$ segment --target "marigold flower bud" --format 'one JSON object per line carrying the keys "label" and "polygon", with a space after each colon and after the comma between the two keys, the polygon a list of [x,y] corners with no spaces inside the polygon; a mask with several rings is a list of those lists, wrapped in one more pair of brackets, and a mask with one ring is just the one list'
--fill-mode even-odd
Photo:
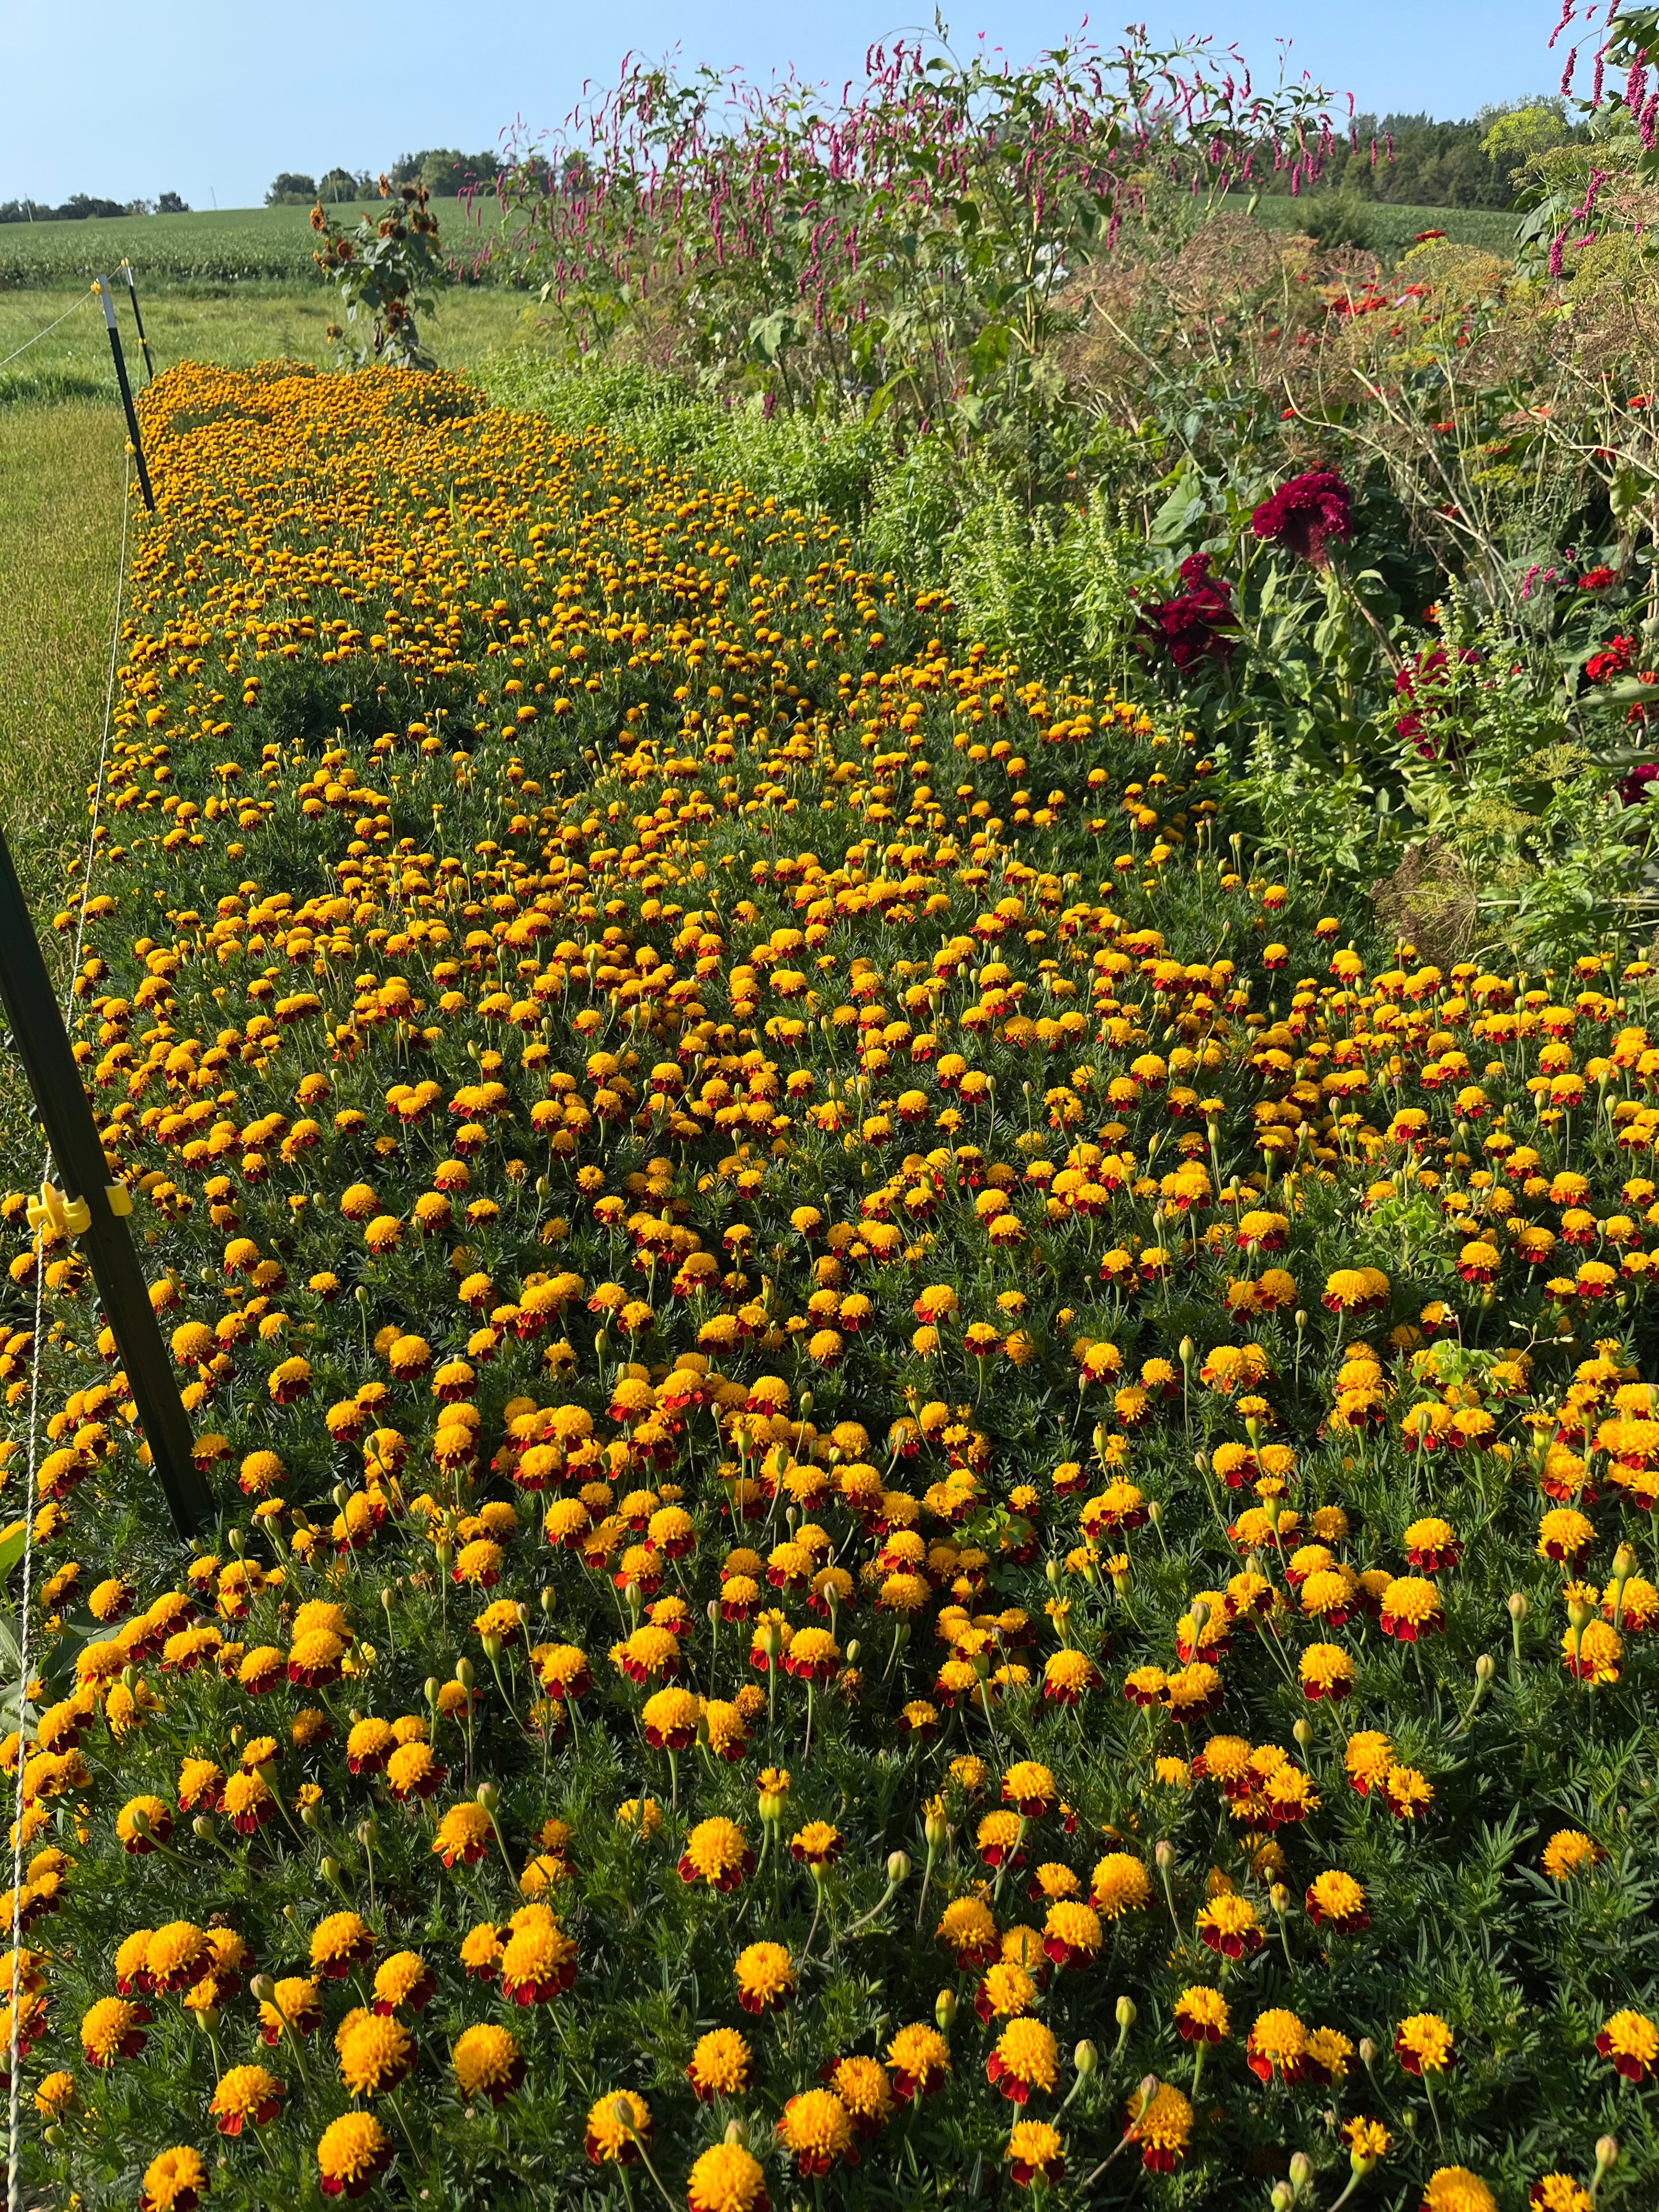
{"label": "marigold flower bud", "polygon": [[1495,1672],[1495,1662],[1490,1654],[1482,1653],[1476,1659],[1474,1671],[1477,1681],[1483,1685],[1490,1683]]}
{"label": "marigold flower bud", "polygon": [[937,2026],[941,2033],[948,2034],[954,2022],[957,2008],[957,1997],[953,1990],[947,1988],[940,1990],[936,2000],[935,2016]]}
{"label": "marigold flower bud", "polygon": [[465,1691],[471,1692],[475,1683],[475,1672],[470,1661],[464,1657],[457,1661],[454,1671],[454,1679]]}
{"label": "marigold flower bud", "polygon": [[1288,2176],[1294,2190],[1299,2194],[1308,2187],[1313,2178],[1314,2168],[1311,2160],[1304,2152],[1299,2151],[1292,2154],[1289,2163]]}
{"label": "marigold flower bud", "polygon": [[1115,2015],[1119,2029],[1126,2033],[1133,2027],[1138,2017],[1138,2008],[1132,1998],[1126,1995],[1116,1999]]}
{"label": "marigold flower bud", "polygon": [[499,1804],[499,1790],[496,1785],[488,1781],[483,1781],[477,1785],[475,1795],[477,1802],[483,1810],[493,1816]]}
{"label": "marigold flower bud", "polygon": [[[1166,1839],[1162,1839],[1156,1844],[1153,1854],[1155,1864],[1161,1872],[1167,1872],[1175,1865],[1176,1855],[1174,1845]],[[1126,1999],[1121,2002],[1129,2002]]]}
{"label": "marigold flower bud", "polygon": [[1511,1594],[1507,1601],[1507,1607],[1512,1620],[1518,1624],[1527,1619],[1530,1609],[1528,1600],[1523,1593],[1516,1592]]}
{"label": "marigold flower bud", "polygon": [[1085,2039],[1079,2042],[1075,2047],[1073,2056],[1074,2069],[1079,2076],[1085,2080],[1098,2069],[1098,2052],[1095,2043]]}
{"label": "marigold flower bud", "polygon": [[748,2138],[746,2124],[742,2118],[734,2117],[727,2122],[724,2133],[723,2140],[726,2144],[740,2148],[746,2147]]}
{"label": "marigold flower bud", "polygon": [[1616,2164],[1621,2153],[1618,2140],[1610,2135],[1605,2135],[1598,2138],[1595,2147],[1595,2164],[1598,2176],[1603,2174]]}
{"label": "marigold flower bud", "polygon": [[902,1850],[894,1850],[889,1856],[887,1862],[888,1881],[896,1887],[907,1881],[911,1871],[911,1862],[908,1855]]}

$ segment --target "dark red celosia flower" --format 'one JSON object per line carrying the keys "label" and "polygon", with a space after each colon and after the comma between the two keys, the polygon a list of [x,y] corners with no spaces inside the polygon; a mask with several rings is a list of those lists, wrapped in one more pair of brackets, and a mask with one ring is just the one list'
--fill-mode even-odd
{"label": "dark red celosia flower", "polygon": [[1655,781],[1659,780],[1659,761],[1638,764],[1622,779],[1618,787],[1618,793],[1623,805],[1629,806],[1639,805],[1645,801]]}
{"label": "dark red celosia flower", "polygon": [[1352,532],[1349,490],[1339,475],[1331,470],[1308,471],[1288,481],[1254,510],[1251,526],[1257,538],[1279,545],[1316,566],[1325,565],[1327,539],[1346,540]]}
{"label": "dark red celosia flower", "polygon": [[1138,626],[1143,639],[1163,645],[1176,668],[1184,671],[1205,659],[1224,663],[1235,649],[1237,640],[1229,633],[1234,620],[1230,585],[1210,575],[1210,556],[1198,553],[1183,561],[1178,572],[1183,592],[1149,610]]}

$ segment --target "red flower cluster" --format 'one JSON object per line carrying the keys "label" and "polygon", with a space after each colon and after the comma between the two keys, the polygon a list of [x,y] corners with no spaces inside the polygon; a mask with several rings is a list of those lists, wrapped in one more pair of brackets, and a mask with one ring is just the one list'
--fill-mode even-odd
{"label": "red flower cluster", "polygon": [[1206,658],[1225,664],[1236,647],[1237,639],[1229,634],[1234,621],[1230,585],[1210,575],[1210,556],[1198,553],[1182,562],[1178,579],[1186,588],[1178,595],[1151,609],[1139,626],[1143,637],[1163,644],[1176,668],[1184,671]]}
{"label": "red flower cluster", "polygon": [[1352,532],[1350,494],[1341,477],[1333,471],[1324,470],[1304,473],[1288,481],[1253,511],[1252,527],[1256,538],[1281,546],[1320,568],[1326,564],[1325,544],[1329,538],[1346,541]]}

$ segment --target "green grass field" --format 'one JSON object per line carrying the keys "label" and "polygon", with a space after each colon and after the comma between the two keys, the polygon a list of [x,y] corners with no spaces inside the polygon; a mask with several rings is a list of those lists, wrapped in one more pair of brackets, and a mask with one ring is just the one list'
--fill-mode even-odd
{"label": "green grass field", "polygon": [[[283,207],[0,225],[0,291],[20,287],[56,286],[108,271],[125,257],[131,261],[142,287],[317,281],[312,258],[313,240],[306,208]],[[495,203],[483,198],[473,215],[457,199],[433,202],[445,245],[459,258],[471,257],[495,228]],[[343,224],[381,208],[378,201],[358,207],[339,206],[331,211]]]}
{"label": "green grass field", "polygon": [[[1518,217],[1510,211],[1487,210],[1451,210],[1377,201],[1359,204],[1370,248],[1391,256],[1408,248],[1419,233],[1431,229],[1443,231],[1453,241],[1507,255],[1513,252]],[[1264,194],[1255,202],[1255,216],[1265,225],[1282,231],[1303,228],[1319,194],[1298,198]]]}

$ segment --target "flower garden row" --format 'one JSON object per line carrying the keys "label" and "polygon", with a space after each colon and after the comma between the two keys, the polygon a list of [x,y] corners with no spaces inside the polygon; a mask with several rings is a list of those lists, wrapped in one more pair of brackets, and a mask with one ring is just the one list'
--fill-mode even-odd
{"label": "flower garden row", "polygon": [[40,1391],[36,1685],[4,1757],[21,1802],[15,2011],[36,2196],[94,2205],[612,2203],[658,2196],[696,2212],[988,2199],[1578,2208],[1643,2199],[1659,2179],[1651,1936],[1659,1426],[1650,1394],[1659,1052],[1647,963],[1597,948],[1567,974],[1448,973],[1355,943],[1310,885],[1255,874],[1197,734],[998,665],[827,525],[494,411],[444,378],[182,369],[145,398],[161,515],[143,535],[89,897],[75,1034],[223,1520],[193,1554],[170,1544],[83,1261],[9,1199],[11,1301],[0,1370],[19,1439]]}

